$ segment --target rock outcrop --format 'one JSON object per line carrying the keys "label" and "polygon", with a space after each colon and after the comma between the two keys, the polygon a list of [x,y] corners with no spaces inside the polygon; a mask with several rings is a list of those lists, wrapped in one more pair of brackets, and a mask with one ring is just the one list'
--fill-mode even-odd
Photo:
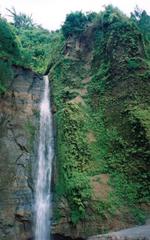
{"label": "rock outcrop", "polygon": [[108,234],[99,235],[97,236],[89,237],[88,240],[119,240],[149,240],[150,238],[150,225],[145,225],[137,227],[122,230],[117,232],[113,232]]}
{"label": "rock outcrop", "polygon": [[1,97],[0,106],[0,126],[1,130],[0,135],[0,153],[1,151],[0,160],[0,240],[17,240],[31,239],[32,235],[32,227],[31,222],[33,219],[33,206],[32,208],[33,201],[34,181],[33,177],[36,165],[36,141],[34,141],[38,128],[39,105],[41,93],[41,90],[43,86],[42,78],[38,75],[27,69],[15,67],[13,69],[14,75],[13,80],[10,82],[8,91]]}

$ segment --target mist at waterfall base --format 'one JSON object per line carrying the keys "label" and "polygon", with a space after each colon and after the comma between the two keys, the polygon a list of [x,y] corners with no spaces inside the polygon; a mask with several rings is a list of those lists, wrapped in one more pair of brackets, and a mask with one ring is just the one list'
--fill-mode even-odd
{"label": "mist at waterfall base", "polygon": [[49,240],[50,238],[51,219],[52,215],[51,196],[51,184],[52,166],[52,162],[54,154],[53,142],[52,119],[50,100],[49,87],[49,83],[48,76],[44,76],[44,90],[40,106],[40,130],[39,135],[38,158],[38,163],[37,176],[35,196],[35,240]]}

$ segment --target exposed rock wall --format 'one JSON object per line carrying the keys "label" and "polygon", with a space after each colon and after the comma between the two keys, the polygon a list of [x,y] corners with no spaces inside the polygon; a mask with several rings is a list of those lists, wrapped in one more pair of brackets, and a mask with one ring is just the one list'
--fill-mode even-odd
{"label": "exposed rock wall", "polygon": [[43,87],[42,78],[29,70],[15,67],[13,68],[14,74],[13,80],[10,83],[8,91],[1,97],[0,102],[0,156],[0,240],[20,240],[31,239],[32,235],[32,227],[31,223],[33,216],[33,210],[32,203],[33,205],[34,174],[36,163],[36,141],[34,141],[38,132],[39,106],[41,91]]}
{"label": "exposed rock wall", "polygon": [[132,228],[125,229],[117,232],[112,232],[108,234],[99,235],[88,238],[88,240],[119,240],[149,240],[150,238],[150,225],[145,225],[141,226]]}

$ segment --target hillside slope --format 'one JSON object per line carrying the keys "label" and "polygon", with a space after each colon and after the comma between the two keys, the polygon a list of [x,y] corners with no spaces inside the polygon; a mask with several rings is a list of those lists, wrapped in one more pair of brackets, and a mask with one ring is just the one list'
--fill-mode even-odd
{"label": "hillside slope", "polygon": [[56,169],[55,178],[55,205],[54,215],[55,219],[54,232],[73,237],[84,237],[110,230],[115,230],[141,223],[144,223],[149,214],[149,192],[150,188],[149,175],[150,164],[149,159],[149,126],[149,83],[150,73],[149,58],[147,54],[147,43],[136,23],[122,14],[118,9],[108,6],[105,11],[96,16],[92,14],[85,17],[80,13],[70,14],[66,20],[62,29],[65,39],[59,43],[49,72],[49,76],[52,86],[53,99],[54,103],[53,110],[56,123]]}

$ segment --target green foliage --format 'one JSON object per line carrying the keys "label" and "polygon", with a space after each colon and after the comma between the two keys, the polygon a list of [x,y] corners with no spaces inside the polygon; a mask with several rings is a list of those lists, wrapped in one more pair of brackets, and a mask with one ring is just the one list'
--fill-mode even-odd
{"label": "green foliage", "polygon": [[[59,52],[55,51],[55,56],[59,55],[58,56],[54,61],[54,66],[52,65],[53,66],[50,71],[50,78],[52,82],[53,88],[53,92],[52,92],[56,109],[59,110],[63,108],[63,106],[66,102],[67,101],[72,99],[78,95],[74,92],[72,88],[76,88],[78,89],[81,85],[81,81],[84,77],[85,73],[85,70],[81,61],[76,61],[69,59],[65,59],[63,55],[60,52],[58,47],[58,51]],[[61,46],[65,44],[62,40]]]}
{"label": "green foliage", "polygon": [[18,60],[21,58],[20,54],[20,43],[13,30],[12,26],[4,19],[0,18],[0,93],[5,93],[11,83],[11,81],[13,77],[12,62],[20,61]]}
{"label": "green foliage", "polygon": [[48,31],[39,27],[32,27],[28,28],[18,28],[16,29],[16,33],[18,36],[21,42],[22,46],[21,52],[22,54],[22,63],[27,66],[28,66],[34,70],[35,71],[40,73],[44,73],[46,70],[48,64],[50,52],[51,42],[51,36],[52,34]]}
{"label": "green foliage", "polygon": [[91,192],[89,184],[89,179],[86,173],[82,172],[77,172],[79,171],[76,170],[72,171],[72,175],[69,179],[65,179],[67,180],[66,191],[68,195],[68,196],[72,196],[67,199],[72,202],[70,202],[71,206],[71,219],[73,224],[75,224],[80,220],[86,216],[86,211],[87,203],[86,203],[91,197]]}
{"label": "green foliage", "polygon": [[113,5],[108,5],[107,7],[106,5],[105,11],[102,13],[101,18],[102,24],[104,28],[106,28],[110,25],[112,24],[116,24],[116,23],[118,24],[120,20],[124,22],[125,21],[127,21],[127,17],[117,8],[112,6]]}
{"label": "green foliage", "polygon": [[26,67],[31,69],[39,73],[45,73],[48,65],[51,61],[51,57],[54,53],[55,49],[58,45],[62,36],[59,32],[50,32],[46,30],[39,26],[34,25],[31,17],[25,15],[21,13],[18,15],[14,9],[8,11],[10,11],[14,19],[14,23],[10,25],[6,20],[0,18],[0,58],[7,59],[5,60],[11,59],[12,63]]}
{"label": "green foliage", "polygon": [[[138,109],[133,113],[134,117],[123,114],[123,110],[126,104],[129,105],[130,97],[133,97],[133,92],[136,91],[136,97],[139,96],[142,89],[134,88],[134,86],[132,78],[138,82],[140,77],[140,82],[138,87],[146,82],[142,82],[143,76],[139,77],[139,73],[144,72],[146,77],[148,66],[145,60],[143,41],[141,35],[137,29],[128,19],[115,9],[108,7],[105,12],[101,14],[97,21],[99,28],[94,36],[94,45],[92,67],[92,79],[88,86],[89,98],[88,100],[92,109],[89,114],[92,118],[92,128],[96,137],[96,143],[91,144],[92,152],[92,156],[99,160],[99,171],[104,172],[108,174],[112,174],[111,181],[113,188],[117,197],[117,201],[121,204],[135,209],[138,204],[149,202],[149,182],[148,184],[149,175],[148,171],[149,167],[149,161],[148,140],[146,136],[148,132],[148,117],[146,117],[147,109],[142,110]],[[108,214],[102,203],[100,206],[100,215]],[[130,86],[132,93],[128,93],[128,89],[124,83],[128,82],[129,85],[131,81],[133,85]],[[134,73],[131,78],[130,72]],[[141,217],[143,213],[141,209]],[[122,89],[121,84],[124,84]],[[142,93],[146,95],[146,92]]]}
{"label": "green foliage", "polygon": [[33,27],[34,24],[33,23],[32,17],[30,16],[25,15],[27,14],[21,13],[17,13],[15,9],[15,8],[10,9],[12,10],[8,9],[7,9],[11,15],[11,16],[13,19],[13,23],[16,28],[28,28]]}
{"label": "green foliage", "polygon": [[135,206],[134,208],[131,208],[131,212],[135,220],[138,224],[140,223],[141,224],[145,224],[145,221],[147,217],[146,214],[147,216],[146,212],[143,212],[143,210]]}
{"label": "green foliage", "polygon": [[137,61],[133,59],[129,59],[128,62],[128,66],[129,70],[135,70],[139,69],[140,65],[138,61],[137,63]]}
{"label": "green foliage", "polygon": [[145,10],[141,10],[137,8],[136,8],[134,12],[134,13],[131,14],[131,20],[135,22],[140,29],[141,32],[143,33],[144,37],[149,39],[150,41],[150,35],[149,31],[150,25],[150,17]]}
{"label": "green foliage", "polygon": [[39,27],[35,27],[31,26],[21,27],[17,26],[17,28],[12,25],[11,25],[5,20],[0,18],[0,58],[4,59],[5,60],[11,60],[12,64],[15,64],[30,68],[38,72],[44,73],[42,72],[46,71],[46,70],[48,63],[49,59],[49,51],[48,51],[50,44],[51,39],[51,35],[48,31],[43,29]]}
{"label": "green foliage", "polygon": [[109,68],[107,64],[102,63],[100,67],[96,73],[97,74],[94,74],[89,85],[88,89],[91,101],[91,103],[93,110],[99,109],[101,100],[105,91],[105,87],[106,81],[108,77],[108,70]]}
{"label": "green foliage", "polygon": [[28,139],[28,145],[30,150],[32,151],[33,149],[33,145],[35,137],[36,129],[36,128],[30,120],[29,120],[25,122],[24,129],[27,135]]}
{"label": "green foliage", "polygon": [[0,19],[0,58],[6,59],[10,59],[19,57],[20,55],[20,45],[18,40],[10,24],[6,22],[7,21],[1,18]]}
{"label": "green foliage", "polygon": [[51,34],[51,43],[49,47],[50,47],[49,62],[47,69],[48,71],[51,70],[52,65],[53,67],[52,69],[57,65],[62,58],[62,56],[64,49],[65,45],[64,38],[61,32],[60,31],[56,31]]}
{"label": "green foliage", "polygon": [[125,204],[129,206],[129,205],[133,207],[134,206],[138,203],[138,192],[140,185],[137,183],[129,182],[127,178],[125,178],[124,174],[113,174],[112,179],[112,184],[115,190],[115,194],[119,197],[122,202],[122,204]]}
{"label": "green foliage", "polygon": [[85,210],[87,206],[87,201],[90,199],[91,195],[89,180],[86,169],[89,161],[90,161],[90,153],[88,147],[86,143],[83,129],[84,127],[84,117],[81,107],[71,104],[66,104],[64,109],[57,115],[57,122],[59,125],[64,127],[60,130],[60,128],[58,134],[57,146],[58,150],[59,172],[59,180],[58,184],[61,185],[63,180],[64,189],[62,189],[62,194],[67,198],[69,205],[71,209],[71,219],[74,224],[81,219],[85,217]]}
{"label": "green foliage", "polygon": [[139,29],[139,30],[143,35],[145,42],[145,44],[147,52],[148,58],[150,58],[150,35],[149,31],[150,27],[150,17],[145,10],[142,10],[137,7],[134,12],[134,13],[131,14],[131,21],[133,21]]}
{"label": "green foliage", "polygon": [[137,223],[143,224],[145,223],[146,215],[145,211],[140,207],[139,202],[139,191],[141,191],[141,187],[139,183],[138,182],[134,182],[128,181],[128,179],[122,174],[113,174],[111,183],[114,188],[113,196],[114,194],[116,199],[117,198],[119,202],[119,207],[124,206],[128,206],[130,211],[130,213]]}
{"label": "green foliage", "polygon": [[96,208],[101,219],[101,220],[105,220],[111,217],[115,214],[116,210],[116,209],[111,202],[107,201],[102,201],[102,200],[98,202]]}
{"label": "green foliage", "polygon": [[150,111],[149,107],[143,109],[142,107],[138,106],[137,106],[132,109],[131,110],[132,115],[134,119],[135,122],[135,120],[137,121],[138,119],[145,130],[146,137],[149,139],[150,139],[150,128],[149,130],[150,122]]}
{"label": "green foliage", "polygon": [[148,69],[148,65],[144,59],[139,57],[135,57],[133,58],[129,58],[127,61],[127,65],[128,69],[132,72],[132,71],[134,72],[140,70],[146,70]]}
{"label": "green foliage", "polygon": [[62,31],[66,39],[67,38],[73,36],[79,37],[81,34],[85,29],[86,25],[88,21],[88,19],[86,15],[81,12],[74,12],[76,13],[71,13],[67,15],[66,19],[63,26],[62,27]]}
{"label": "green foliage", "polygon": [[0,94],[5,92],[9,86],[13,77],[13,72],[11,66],[9,62],[5,62],[1,60],[0,61]]}
{"label": "green foliage", "polygon": [[[115,213],[117,205],[122,215],[126,218],[124,207],[131,213],[131,218],[140,221],[144,221],[144,214],[141,206],[141,212],[137,210],[138,206],[149,202],[149,162],[148,158],[149,154],[149,126],[148,105],[149,99],[146,85],[147,85],[149,77],[149,62],[145,54],[145,41],[138,26],[131,20],[114,7],[108,6],[105,11],[95,15],[90,16],[86,15],[86,19],[79,27],[79,19],[76,13],[70,15],[62,28],[65,38],[72,38],[69,44],[73,44],[66,52],[62,50],[65,43],[64,38],[61,44],[56,46],[51,57],[51,65],[50,78],[52,82],[54,103],[56,112],[57,136],[57,144],[58,178],[56,190],[56,196],[67,198],[71,212],[70,214],[72,223],[77,224],[79,220],[85,218],[89,209],[95,209],[95,205],[91,197],[90,181],[89,180],[90,176],[105,173],[110,176],[110,182],[115,198],[107,199],[107,202],[101,200],[96,206],[96,210],[94,214],[99,216],[101,220],[107,220]],[[87,88],[88,93],[81,97],[85,105],[84,106],[66,103],[76,97],[75,93],[79,93],[84,84]],[[81,43],[80,56],[73,47],[77,38]],[[91,142],[87,137],[89,132],[92,132],[94,137]],[[86,82],[81,80],[90,77],[90,81]],[[92,69],[87,68],[90,62]],[[90,47],[86,48],[87,46],[90,41]]]}
{"label": "green foliage", "polygon": [[87,12],[86,14],[88,22],[94,22],[97,18],[98,14],[95,12]]}

